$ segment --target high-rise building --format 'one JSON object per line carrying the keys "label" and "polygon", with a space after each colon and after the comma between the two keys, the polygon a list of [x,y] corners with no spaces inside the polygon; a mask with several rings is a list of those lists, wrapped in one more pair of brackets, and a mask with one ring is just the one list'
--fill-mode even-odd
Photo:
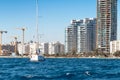
{"label": "high-rise building", "polygon": [[84,21],[80,20],[72,20],[70,26],[67,27],[65,31],[65,53],[68,53],[74,51],[76,52],[77,50],[77,38],[78,30],[78,26]]}
{"label": "high-rise building", "polygon": [[79,20],[73,20],[68,28],[66,28],[65,35],[65,52],[68,53],[75,52],[79,53],[82,52],[89,52],[94,50],[95,48],[95,44],[96,34],[95,36],[96,30],[96,19],[94,18],[85,18],[87,19]]}
{"label": "high-rise building", "polygon": [[79,26],[78,27],[77,42],[77,50],[78,54],[80,52],[89,52],[95,50],[96,34],[95,36],[96,30],[96,18],[85,18],[87,19],[83,19],[83,21],[81,25]]}
{"label": "high-rise building", "polygon": [[109,52],[110,50],[110,41],[116,40],[117,38],[117,0],[97,0],[97,25],[96,40],[96,48],[106,52]]}

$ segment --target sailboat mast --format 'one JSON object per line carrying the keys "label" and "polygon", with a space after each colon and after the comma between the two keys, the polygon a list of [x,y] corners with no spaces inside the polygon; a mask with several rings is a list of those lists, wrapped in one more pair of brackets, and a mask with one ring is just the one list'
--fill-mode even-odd
{"label": "sailboat mast", "polygon": [[38,5],[38,0],[36,0],[36,38],[37,44],[37,48],[39,48],[39,37],[38,26],[39,26],[38,23],[39,18]]}

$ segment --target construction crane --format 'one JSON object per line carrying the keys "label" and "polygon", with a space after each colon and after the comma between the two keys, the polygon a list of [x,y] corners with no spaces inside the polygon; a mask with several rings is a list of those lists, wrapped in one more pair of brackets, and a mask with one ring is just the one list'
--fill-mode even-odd
{"label": "construction crane", "polygon": [[0,55],[2,55],[2,35],[3,33],[7,33],[7,31],[0,31]]}
{"label": "construction crane", "polygon": [[22,54],[23,56],[23,52],[24,42],[24,32],[26,28],[17,28],[15,29],[22,30]]}
{"label": "construction crane", "polygon": [[14,38],[15,42],[14,40],[15,44],[14,43],[15,47],[14,51],[16,55],[18,55],[17,52],[18,54],[17,43],[17,38],[18,40],[17,36],[12,36],[10,37]]}

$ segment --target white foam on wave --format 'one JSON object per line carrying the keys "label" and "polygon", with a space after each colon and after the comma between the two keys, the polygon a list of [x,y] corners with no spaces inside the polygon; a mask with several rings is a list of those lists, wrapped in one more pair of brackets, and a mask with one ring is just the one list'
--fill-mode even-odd
{"label": "white foam on wave", "polygon": [[34,76],[30,75],[25,76],[28,78],[32,78]]}
{"label": "white foam on wave", "polygon": [[66,75],[70,75],[70,73],[66,73]]}
{"label": "white foam on wave", "polygon": [[88,71],[87,71],[84,73],[90,76],[90,72]]}

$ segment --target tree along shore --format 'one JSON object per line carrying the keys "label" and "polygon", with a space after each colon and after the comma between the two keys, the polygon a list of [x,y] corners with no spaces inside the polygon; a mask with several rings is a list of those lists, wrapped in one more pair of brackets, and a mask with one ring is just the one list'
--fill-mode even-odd
{"label": "tree along shore", "polygon": [[63,53],[64,54],[61,53],[49,55],[50,54],[44,54],[45,57],[58,57],[63,58],[61,57],[65,58],[63,57],[69,58],[73,58],[71,57],[78,58],[119,58],[120,56],[120,51],[117,51],[114,53],[113,54],[109,53],[102,52],[92,51],[93,52],[89,52],[77,53],[65,53],[67,54]]}

